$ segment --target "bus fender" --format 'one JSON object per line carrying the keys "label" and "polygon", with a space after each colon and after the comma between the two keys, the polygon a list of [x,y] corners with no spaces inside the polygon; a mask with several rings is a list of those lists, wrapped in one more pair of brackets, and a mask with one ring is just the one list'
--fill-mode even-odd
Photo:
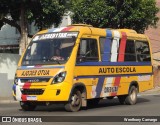
{"label": "bus fender", "polygon": [[74,89],[78,89],[80,91],[82,95],[82,107],[86,107],[87,105],[87,93],[85,85],[82,83],[75,83],[72,88],[70,94],[68,101],[72,100],[71,99],[72,91],[73,93]]}

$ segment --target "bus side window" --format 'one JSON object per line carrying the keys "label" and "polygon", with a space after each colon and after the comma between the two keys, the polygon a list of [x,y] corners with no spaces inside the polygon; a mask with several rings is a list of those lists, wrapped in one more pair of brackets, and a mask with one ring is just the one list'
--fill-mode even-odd
{"label": "bus side window", "polygon": [[134,40],[127,40],[126,44],[125,55],[125,61],[136,61],[135,47],[135,43]]}
{"label": "bus side window", "polygon": [[140,41],[136,41],[136,49],[137,61],[140,62],[147,61],[151,61],[150,52],[149,46],[148,42]]}
{"label": "bus side window", "polygon": [[98,51],[97,40],[95,39],[82,39],[80,43],[79,48],[77,54],[77,62],[86,61],[97,61],[99,60],[98,55]]}

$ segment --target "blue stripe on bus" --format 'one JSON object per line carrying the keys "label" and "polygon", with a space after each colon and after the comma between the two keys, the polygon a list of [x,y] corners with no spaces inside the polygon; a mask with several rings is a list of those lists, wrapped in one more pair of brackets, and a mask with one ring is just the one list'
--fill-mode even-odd
{"label": "blue stripe on bus", "polygon": [[78,64],[75,65],[78,66],[151,66],[151,62],[82,62]]}
{"label": "blue stripe on bus", "polygon": [[98,85],[97,83],[96,92],[96,98],[100,97],[100,96],[103,86],[105,78],[105,76],[99,76]]}
{"label": "blue stripe on bus", "polygon": [[104,74],[106,75],[92,75],[78,76],[74,78],[78,79],[89,78],[100,78],[101,76],[106,77],[118,77],[119,76],[124,77],[129,76],[127,77],[132,76],[140,76],[149,75],[153,75],[153,73],[151,72],[149,73],[144,73],[130,74],[120,74],[110,75]]}
{"label": "blue stripe on bus", "polygon": [[111,42],[112,34],[111,30],[106,30],[106,39],[104,45],[104,52],[103,56],[102,61],[110,61],[110,57],[111,47]]}

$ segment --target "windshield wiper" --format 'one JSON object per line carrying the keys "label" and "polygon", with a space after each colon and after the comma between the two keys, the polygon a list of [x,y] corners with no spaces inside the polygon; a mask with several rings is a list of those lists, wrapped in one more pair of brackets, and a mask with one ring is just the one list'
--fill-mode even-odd
{"label": "windshield wiper", "polygon": [[56,61],[60,66],[61,63],[57,60],[53,60]]}

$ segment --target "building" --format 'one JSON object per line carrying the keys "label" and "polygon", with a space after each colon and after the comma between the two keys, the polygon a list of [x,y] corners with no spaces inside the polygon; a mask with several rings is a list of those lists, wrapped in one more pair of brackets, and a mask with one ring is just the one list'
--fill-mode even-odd
{"label": "building", "polygon": [[157,87],[155,86],[160,86],[160,52],[156,52],[154,53],[153,54],[153,62],[154,76],[154,86]]}
{"label": "building", "polygon": [[[157,25],[157,28],[152,28],[150,27],[147,31],[146,29],[145,33],[150,39],[151,40],[152,52],[153,53],[160,51],[160,20],[159,21]],[[160,0],[155,0],[157,1],[157,5],[160,9]],[[157,15],[159,18],[160,18],[160,11]]]}
{"label": "building", "polygon": [[[160,86],[160,20],[159,21],[157,25],[157,28],[151,28],[151,27],[147,30],[145,32],[146,35],[150,38],[151,42],[152,53],[153,59],[154,75],[154,86]],[[157,5],[160,9],[160,0],[156,0],[157,4]],[[160,17],[160,12],[157,14],[160,19]]]}

